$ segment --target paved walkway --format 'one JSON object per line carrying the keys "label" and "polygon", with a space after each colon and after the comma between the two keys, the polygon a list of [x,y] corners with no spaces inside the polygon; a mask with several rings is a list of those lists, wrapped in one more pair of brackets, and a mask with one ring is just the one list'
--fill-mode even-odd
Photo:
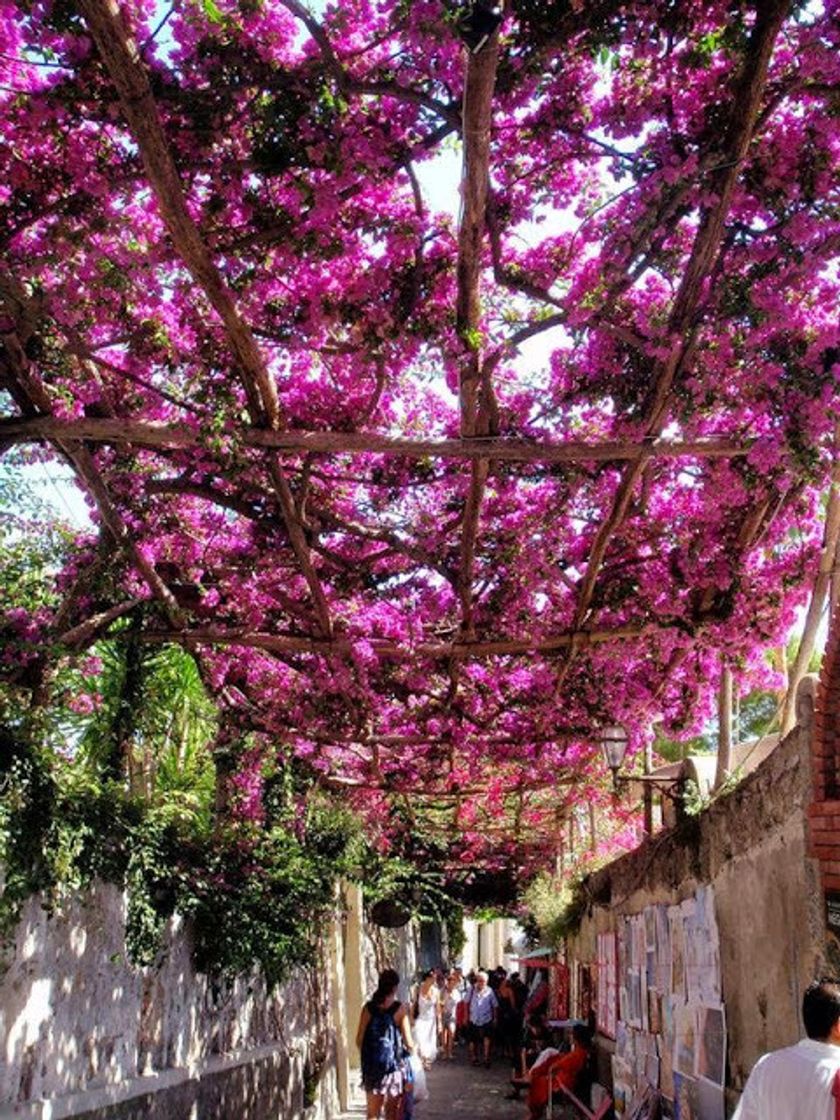
{"label": "paved walkway", "polygon": [[489,1070],[470,1065],[465,1048],[459,1048],[453,1063],[437,1061],[427,1076],[430,1093],[429,1100],[418,1104],[415,1111],[416,1120],[447,1120],[451,1117],[473,1120],[522,1120],[526,1113],[524,1103],[504,1099],[510,1089],[511,1061],[497,1058]]}
{"label": "paved walkway", "polygon": [[[510,1089],[510,1061],[497,1058],[489,1070],[470,1065],[465,1048],[459,1048],[453,1063],[437,1061],[427,1076],[430,1095],[429,1100],[416,1104],[415,1120],[507,1120],[523,1120],[526,1114],[524,1103],[505,1099],[505,1095]],[[366,1114],[362,1102],[344,1115],[342,1120],[359,1120]]]}

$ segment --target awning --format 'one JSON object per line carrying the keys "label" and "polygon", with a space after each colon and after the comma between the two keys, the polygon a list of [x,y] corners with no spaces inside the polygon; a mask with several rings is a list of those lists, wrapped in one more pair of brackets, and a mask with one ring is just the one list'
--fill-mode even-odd
{"label": "awning", "polygon": [[527,953],[516,956],[513,958],[525,967],[532,968],[552,968],[563,967],[563,962],[556,960],[553,955],[553,950],[549,947],[539,947]]}

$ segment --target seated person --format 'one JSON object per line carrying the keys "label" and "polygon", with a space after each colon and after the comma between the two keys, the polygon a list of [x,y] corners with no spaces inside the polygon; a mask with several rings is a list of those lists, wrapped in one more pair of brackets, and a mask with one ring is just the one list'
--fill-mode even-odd
{"label": "seated person", "polygon": [[541,1052],[549,1045],[550,1034],[544,1011],[532,1012],[526,1019],[522,1032],[519,1057],[519,1067],[513,1069],[511,1079],[512,1090],[508,1095],[508,1099],[519,1099],[519,1090],[527,1087],[529,1082],[528,1072]]}
{"label": "seated person", "polygon": [[561,1086],[574,1092],[579,1079],[585,1072],[592,1053],[592,1040],[590,1030],[582,1024],[575,1024],[572,1029],[572,1049],[566,1054],[550,1048],[544,1050],[532,1066],[528,1076],[528,1089],[526,1101],[528,1109],[528,1120],[541,1120],[551,1093]]}

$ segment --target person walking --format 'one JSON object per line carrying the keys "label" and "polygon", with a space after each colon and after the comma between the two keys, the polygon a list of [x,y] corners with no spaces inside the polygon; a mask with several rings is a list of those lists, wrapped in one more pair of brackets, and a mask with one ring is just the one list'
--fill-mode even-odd
{"label": "person walking", "polygon": [[362,1085],[365,1090],[367,1102],[366,1114],[367,1120],[378,1120],[384,1111],[385,1120],[399,1120],[410,1081],[410,1073],[406,1067],[407,1058],[415,1049],[408,1012],[398,999],[399,976],[394,970],[386,969],[380,973],[377,988],[362,1010],[356,1035],[356,1043],[361,1052]]}
{"label": "person walking", "polygon": [[454,1047],[458,1024],[458,1008],[462,1001],[462,994],[460,984],[460,978],[457,972],[453,970],[448,976],[442,996],[442,1044],[444,1060],[454,1061]]}
{"label": "person walking", "polygon": [[483,1061],[486,1068],[490,1068],[490,1049],[498,1014],[498,1001],[495,994],[488,985],[488,977],[486,972],[480,970],[475,977],[475,982],[468,998],[469,1024],[469,1047],[470,1057],[473,1065],[479,1065],[479,1050],[483,1055]]}
{"label": "person walking", "polygon": [[834,1120],[840,1113],[840,983],[824,979],[811,984],[803,996],[802,1017],[807,1037],[792,1046],[763,1055],[752,1070],[732,1120]]}
{"label": "person walking", "polygon": [[522,1030],[522,1015],[517,1005],[515,989],[504,973],[496,990],[496,994],[499,1005],[498,1027],[499,1039],[504,1057],[515,1061]]}
{"label": "person walking", "polygon": [[441,1029],[441,994],[435,982],[435,974],[433,970],[427,970],[422,976],[415,998],[413,1008],[413,1032],[418,1053],[424,1069],[428,1070],[437,1057],[437,1039]]}

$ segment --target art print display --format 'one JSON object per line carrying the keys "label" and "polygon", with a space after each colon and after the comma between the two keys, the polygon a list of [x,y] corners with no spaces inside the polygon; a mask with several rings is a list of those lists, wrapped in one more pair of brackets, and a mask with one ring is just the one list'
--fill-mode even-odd
{"label": "art print display", "polygon": [[688,1077],[676,1072],[675,1077],[674,1120],[725,1120],[725,1109],[723,1088],[701,1078]]}
{"label": "art print display", "polygon": [[637,1090],[626,1112],[627,1120],[660,1120],[659,1093],[648,1084]]}
{"label": "art print display", "polygon": [[726,1035],[723,1007],[702,1006],[698,1013],[696,1074],[721,1087],[724,1086],[726,1057]]}
{"label": "art print display", "polygon": [[663,1095],[672,1101],[674,1097],[673,1067],[674,1025],[672,996],[665,994],[661,1000],[662,1030],[660,1038],[660,1089]]}
{"label": "art print display", "polygon": [[593,970],[587,966],[582,966],[579,979],[579,992],[577,1006],[577,1017],[588,1023],[593,1015],[595,1008]]}
{"label": "art print display", "polygon": [[680,907],[676,906],[668,909],[670,939],[671,973],[670,991],[674,997],[685,998],[684,933],[683,928],[683,915]]}
{"label": "art print display", "polygon": [[686,1076],[693,1076],[695,1072],[696,1058],[696,1009],[694,1005],[679,1002],[674,1009],[674,1070]]}
{"label": "art print display", "polygon": [[598,953],[597,980],[597,1018],[598,1030],[607,1037],[615,1038],[618,1015],[618,948],[616,933],[599,934],[597,941]]}
{"label": "art print display", "polygon": [[634,1093],[634,1072],[629,1062],[615,1053],[612,1058],[613,1090],[613,1097],[615,1110],[618,1115],[626,1114]]}
{"label": "art print display", "polygon": [[627,1020],[630,1026],[638,1029],[642,1028],[642,976],[638,969],[628,970],[626,988],[628,997]]}
{"label": "art print display", "polygon": [[[721,999],[719,941],[712,888],[701,887],[695,895],[674,906],[655,905],[620,920],[617,944],[613,947],[599,937],[599,978],[603,967],[612,968],[613,950],[617,966],[615,1003],[620,1013],[613,1032],[624,1103],[647,1100],[646,1088],[650,1086],[670,1102],[669,1114],[691,1120],[723,1120],[723,1088],[725,1083],[727,1046],[725,1014]],[[599,991],[599,1030],[607,1020],[601,1017],[609,1011]]]}
{"label": "art print display", "polygon": [[657,949],[656,928],[656,909],[653,907],[648,907],[643,912],[645,936],[645,950],[651,953]]}
{"label": "art print display", "polygon": [[668,909],[663,903],[655,907],[656,919],[656,942],[655,946],[656,956],[656,979],[653,985],[659,992],[664,993],[671,991],[671,961],[670,928],[668,913]]}
{"label": "art print display", "polygon": [[563,963],[552,968],[550,978],[550,1009],[549,1018],[557,1020],[569,1018],[569,968]]}
{"label": "art print display", "polygon": [[675,1120],[696,1120],[691,1099],[691,1088],[694,1082],[694,1078],[675,1071],[674,1076],[675,1093],[674,1098],[674,1112]]}
{"label": "art print display", "polygon": [[653,988],[648,988],[648,1028],[652,1035],[659,1035],[662,1031],[662,1015],[661,1011],[662,997],[661,993]]}

